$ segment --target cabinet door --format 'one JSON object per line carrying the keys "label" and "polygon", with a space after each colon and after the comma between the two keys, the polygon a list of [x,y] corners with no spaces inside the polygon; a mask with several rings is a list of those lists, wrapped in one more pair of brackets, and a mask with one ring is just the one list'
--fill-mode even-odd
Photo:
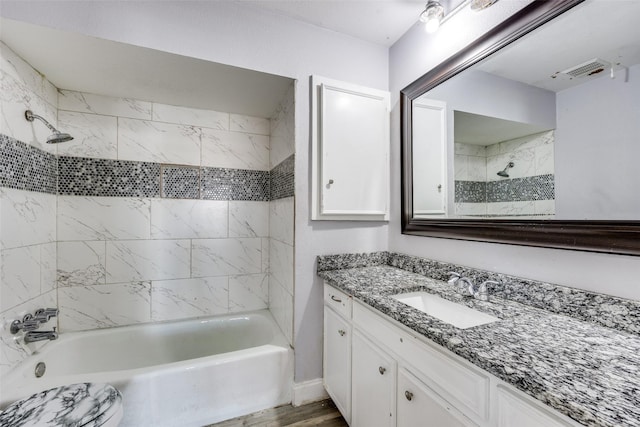
{"label": "cabinet door", "polygon": [[389,94],[390,93],[315,76],[312,80],[313,94],[312,111],[312,146],[314,159],[312,177],[312,219],[359,220],[388,220],[389,202]]}
{"label": "cabinet door", "polygon": [[350,418],[351,402],[351,326],[342,318],[331,309],[325,306],[324,311],[324,353],[323,357],[324,367],[324,384],[325,388],[333,400],[345,419],[349,422]]}
{"label": "cabinet door", "polygon": [[473,423],[434,392],[423,383],[406,370],[401,368],[398,372],[397,417],[397,427],[452,427],[475,426]]}
{"label": "cabinet door", "polygon": [[380,349],[354,330],[353,339],[353,360],[357,362],[352,365],[352,427],[390,427],[395,425],[395,411],[396,365],[395,361]]}

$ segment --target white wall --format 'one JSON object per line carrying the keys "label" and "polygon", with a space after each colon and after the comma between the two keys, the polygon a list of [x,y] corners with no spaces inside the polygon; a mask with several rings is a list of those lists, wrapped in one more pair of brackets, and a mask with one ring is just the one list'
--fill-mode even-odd
{"label": "white wall", "polygon": [[296,154],[295,241],[295,293],[294,344],[296,352],[295,382],[319,378],[322,374],[322,282],[315,276],[315,257],[319,254],[385,250],[388,245],[387,223],[329,222],[310,222],[309,217],[309,184],[310,180],[309,137],[309,75],[315,74],[384,90],[388,89],[388,49],[383,47],[285,18],[267,11],[255,11],[237,2],[184,2],[180,1],[146,2],[7,1],[3,0],[1,13],[4,17],[199,58],[286,76],[297,79],[295,115]]}
{"label": "white wall", "polygon": [[556,161],[566,167],[558,168],[556,175],[557,215],[562,218],[599,220],[604,219],[637,220],[640,216],[640,198],[638,194],[638,160],[640,156],[640,96],[640,64],[629,68],[627,77],[625,71],[617,72],[615,80],[606,75],[581,85],[557,93],[557,104]]}
{"label": "white wall", "polygon": [[392,118],[392,221],[389,226],[389,249],[397,251],[444,261],[556,283],[640,300],[640,282],[637,277],[640,266],[640,257],[635,257],[551,249],[408,236],[401,234],[400,213],[400,140],[398,95],[400,90],[493,26],[529,2],[515,0],[499,2],[480,14],[465,10],[450,20],[434,35],[429,36],[416,27],[390,48],[390,88],[395,106]]}

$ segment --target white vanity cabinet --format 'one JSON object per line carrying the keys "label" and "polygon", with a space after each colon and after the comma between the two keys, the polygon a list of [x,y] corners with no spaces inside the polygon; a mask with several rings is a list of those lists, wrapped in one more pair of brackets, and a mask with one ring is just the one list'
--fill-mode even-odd
{"label": "white vanity cabinet", "polygon": [[389,92],[360,86],[312,75],[311,81],[312,89],[312,220],[362,220],[387,221],[389,214],[390,96]]}
{"label": "white vanity cabinet", "polygon": [[324,387],[333,400],[345,419],[349,423],[351,411],[351,362],[352,340],[351,311],[351,298],[345,294],[325,285],[324,330],[324,344],[323,363],[324,373],[323,377]]}
{"label": "white vanity cabinet", "polygon": [[494,376],[360,302],[354,302],[345,294],[325,284],[325,316],[324,381],[326,389],[351,427],[579,427],[578,423],[541,403]]}
{"label": "white vanity cabinet", "polygon": [[396,361],[356,330],[354,331],[352,344],[353,348],[352,353],[352,402],[351,425],[356,426],[379,427],[395,427],[396,375]]}

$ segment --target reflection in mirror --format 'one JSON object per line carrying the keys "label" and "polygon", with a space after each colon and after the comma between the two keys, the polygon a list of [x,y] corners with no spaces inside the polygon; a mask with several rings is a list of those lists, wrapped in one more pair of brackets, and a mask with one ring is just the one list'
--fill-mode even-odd
{"label": "reflection in mirror", "polygon": [[586,1],[507,47],[413,100],[412,108],[413,218],[503,218],[545,220],[640,220],[640,194],[638,188],[637,160],[640,156],[640,28],[633,16],[640,16],[640,1],[617,1],[614,8],[608,1]]}

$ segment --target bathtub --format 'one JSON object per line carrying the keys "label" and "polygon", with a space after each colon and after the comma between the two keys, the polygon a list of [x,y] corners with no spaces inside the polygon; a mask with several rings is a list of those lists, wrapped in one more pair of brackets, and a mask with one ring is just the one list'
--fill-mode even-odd
{"label": "bathtub", "polygon": [[[122,427],[165,426],[201,426],[290,402],[293,367],[293,352],[267,309],[258,312],[157,324],[149,324],[80,332],[64,333],[22,363],[3,379],[0,391],[0,408],[36,392],[61,385],[82,382],[100,382],[112,384],[122,392],[124,409]],[[46,363],[46,373],[37,379],[34,373],[35,367],[40,362]]]}

